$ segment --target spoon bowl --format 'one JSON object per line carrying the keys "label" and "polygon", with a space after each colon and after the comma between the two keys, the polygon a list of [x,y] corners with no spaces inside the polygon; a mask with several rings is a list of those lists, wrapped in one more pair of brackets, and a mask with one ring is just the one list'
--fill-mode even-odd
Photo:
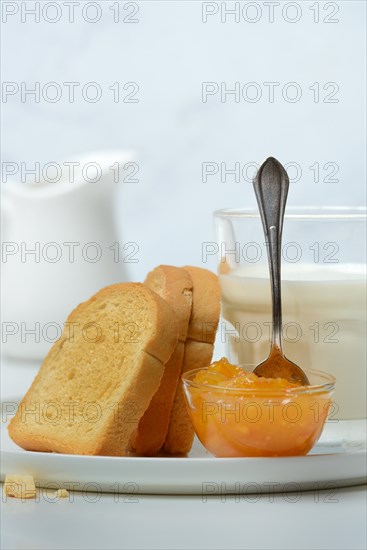
{"label": "spoon bowl", "polygon": [[282,352],[275,346],[272,346],[269,357],[256,367],[253,372],[258,376],[269,378],[282,378],[294,383],[298,383],[303,386],[310,384],[307,376],[301,368],[293,362],[286,358]]}

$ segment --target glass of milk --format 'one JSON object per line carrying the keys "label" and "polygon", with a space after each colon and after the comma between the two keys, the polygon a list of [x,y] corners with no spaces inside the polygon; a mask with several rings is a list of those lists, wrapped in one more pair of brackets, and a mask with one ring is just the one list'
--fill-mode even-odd
{"label": "glass of milk", "polygon": [[[304,208],[287,208],[284,222],[282,244],[282,277],[283,343],[286,356],[304,369],[318,369],[336,376],[336,388],[333,406],[329,418],[336,420],[353,420],[366,418],[366,328],[366,208],[326,208],[308,207]],[[238,364],[257,364],[268,356],[271,336],[271,298],[267,254],[260,217],[257,211],[225,209],[214,212],[218,258],[218,272],[221,286],[222,316],[219,336],[226,345],[227,359]]]}

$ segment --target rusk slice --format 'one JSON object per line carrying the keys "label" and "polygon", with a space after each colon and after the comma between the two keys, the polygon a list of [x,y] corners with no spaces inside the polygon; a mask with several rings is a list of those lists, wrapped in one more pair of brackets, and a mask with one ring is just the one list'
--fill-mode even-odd
{"label": "rusk slice", "polygon": [[129,441],[160,383],[166,363],[175,349],[178,339],[178,328],[174,312],[167,303],[143,284],[133,283],[111,285],[103,289],[86,302],[79,305],[69,316],[62,335],[49,352],[41,368],[9,426],[9,434],[16,443],[27,450],[89,455],[127,455]]}
{"label": "rusk slice", "polygon": [[[183,268],[189,273],[193,282],[193,302],[182,368],[183,373],[195,368],[204,368],[208,366],[212,359],[215,338],[219,320],[220,310],[220,294],[218,278],[215,274],[205,269],[194,267]],[[190,451],[194,437],[194,430],[187,409],[181,382],[177,388],[172,409],[168,432],[163,448],[168,454],[186,454]]]}
{"label": "rusk slice", "polygon": [[167,363],[158,389],[152,399],[139,424],[137,431],[133,435],[131,443],[131,450],[138,455],[152,456],[158,453],[164,443],[167,434],[173,402],[180,376],[184,354],[184,343],[187,336],[192,304],[192,290],[193,286],[191,278],[188,272],[181,268],[163,265],[158,267],[148,274],[145,284],[165,300],[172,308],[175,313],[178,322],[179,340],[171,357]]}

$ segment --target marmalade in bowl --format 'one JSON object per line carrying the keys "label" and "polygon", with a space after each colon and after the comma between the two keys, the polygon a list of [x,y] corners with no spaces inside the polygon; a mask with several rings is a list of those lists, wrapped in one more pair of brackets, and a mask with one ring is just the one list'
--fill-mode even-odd
{"label": "marmalade in bowl", "polygon": [[[334,383],[330,383],[306,386],[301,386],[280,378],[263,378],[229,363],[227,359],[223,358],[204,369],[191,371],[182,377],[190,416],[199,439],[212,454],[218,457],[266,457],[306,455],[320,437],[329,410]],[[314,370],[309,373],[322,374]]]}

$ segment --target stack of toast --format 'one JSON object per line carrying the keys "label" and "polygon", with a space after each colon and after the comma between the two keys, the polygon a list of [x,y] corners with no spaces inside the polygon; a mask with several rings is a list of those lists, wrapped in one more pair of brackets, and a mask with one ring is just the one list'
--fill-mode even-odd
{"label": "stack of toast", "polygon": [[9,426],[9,434],[16,443],[27,450],[89,455],[126,456],[155,456],[159,454],[180,455],[190,452],[194,436],[194,432],[187,410],[180,378],[183,373],[194,368],[204,368],[211,363],[220,310],[219,286],[216,275],[205,269],[194,267],[159,266],[149,273],[144,283],[123,283],[106,287],[76,308],[68,317],[62,336],[53,346]]}

